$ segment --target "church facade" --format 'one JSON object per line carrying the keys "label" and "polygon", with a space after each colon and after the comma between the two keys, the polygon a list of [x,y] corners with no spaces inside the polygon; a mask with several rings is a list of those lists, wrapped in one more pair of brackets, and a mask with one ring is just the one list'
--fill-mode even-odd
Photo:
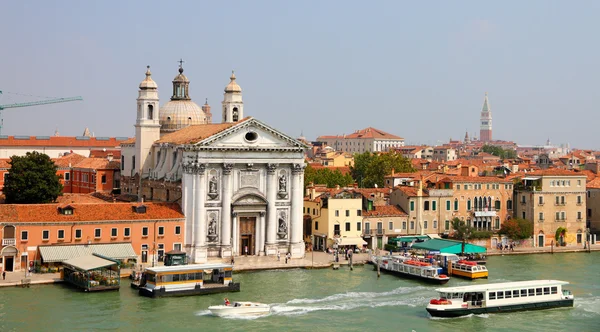
{"label": "church facade", "polygon": [[[223,122],[218,124],[210,123],[211,116],[205,114],[195,117],[206,123],[184,123],[193,116],[182,113],[169,119],[157,112],[158,89],[148,68],[145,79],[140,86],[135,139],[122,144],[122,191],[149,200],[168,200],[180,203],[185,216],[185,250],[194,263],[206,262],[210,257],[227,257],[239,255],[273,255],[291,253],[292,257],[304,257],[303,222],[302,215],[304,175],[304,153],[306,146],[301,142],[251,117],[244,117],[242,93],[233,73],[225,90],[222,106]],[[179,90],[175,87],[188,79],[181,72],[174,81],[174,96],[177,92],[189,102],[189,82]],[[166,131],[162,128],[165,121],[170,121]]]}

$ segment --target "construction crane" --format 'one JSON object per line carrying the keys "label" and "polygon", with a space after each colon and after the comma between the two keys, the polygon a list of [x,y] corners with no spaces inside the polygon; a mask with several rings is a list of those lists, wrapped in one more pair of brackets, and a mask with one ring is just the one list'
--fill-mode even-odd
{"label": "construction crane", "polygon": [[[20,103],[8,104],[0,105],[0,135],[2,134],[3,122],[3,118],[2,111],[6,108],[14,108],[27,107],[41,105],[49,104],[60,103],[75,101],[82,101],[83,99],[80,95],[75,97],[59,98],[44,100],[30,102]],[[0,91],[0,94],[2,94],[2,91]]]}

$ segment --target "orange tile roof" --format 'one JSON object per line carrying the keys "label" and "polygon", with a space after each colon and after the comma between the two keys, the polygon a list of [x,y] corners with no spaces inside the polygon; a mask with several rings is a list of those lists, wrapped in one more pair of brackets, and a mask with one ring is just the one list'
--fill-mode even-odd
{"label": "orange tile roof", "polygon": [[53,159],[56,166],[60,168],[64,168],[71,167],[75,165],[85,159],[86,159],[86,157],[75,153],[70,153],[68,154],[55,159]]}
{"label": "orange tile roof", "polygon": [[158,140],[157,143],[187,144],[193,144],[214,135],[227,129],[251,119],[251,117],[246,117],[238,122],[230,123],[207,124],[197,125],[192,125],[174,132],[165,135]]}
{"label": "orange tile roof", "polygon": [[407,213],[397,206],[393,205],[388,205],[384,206],[375,206],[375,209],[370,211],[363,211],[362,215],[366,217],[373,216],[407,216]]}
{"label": "orange tile roof", "polygon": [[183,219],[184,217],[178,204],[170,203],[144,203],[148,211],[142,214],[133,212],[131,206],[137,206],[137,203],[69,203],[74,209],[72,215],[65,215],[58,213],[58,208],[66,206],[63,204],[0,204],[0,220],[7,222],[66,222],[91,221],[143,220],[172,219]]}
{"label": "orange tile roof", "polygon": [[10,159],[0,159],[0,169],[9,169],[11,167],[9,163]]}
{"label": "orange tile roof", "polygon": [[479,176],[475,177],[465,176],[450,176],[440,180],[440,182],[463,182],[476,183],[480,182],[485,183],[494,183],[498,182],[500,183],[511,182],[505,178],[493,177],[487,177]]}
{"label": "orange tile roof", "polygon": [[114,158],[120,158],[121,156],[121,150],[119,149],[113,149],[107,150],[109,149],[104,149],[102,150],[92,150],[90,151],[90,155],[88,157],[96,158],[100,158],[104,157],[105,158],[109,156],[111,156]]}
{"label": "orange tile roof", "polygon": [[346,135],[333,135],[319,136],[316,140],[323,139],[339,138],[354,139],[378,138],[381,139],[392,139],[403,140],[403,138],[395,135],[390,134],[381,130],[371,127],[367,127],[367,128],[355,131],[354,133]]}
{"label": "orange tile roof", "polygon": [[126,139],[118,139],[114,137],[103,139],[96,137],[91,137],[84,139],[78,139],[74,136],[56,136],[44,137],[44,139],[37,139],[36,136],[31,136],[26,139],[15,139],[15,136],[9,136],[6,138],[0,138],[0,146],[26,146],[49,147],[63,147],[67,148],[72,147],[116,147]]}
{"label": "orange tile roof", "polygon": [[589,189],[600,189],[600,177],[596,177],[596,178],[586,184],[586,188]]}
{"label": "orange tile roof", "polygon": [[550,176],[586,176],[587,178],[587,175],[580,172],[570,170],[558,169],[554,169],[550,169],[542,170],[525,173],[525,175],[529,175]]}
{"label": "orange tile roof", "polygon": [[95,197],[91,194],[64,193],[62,195],[57,198],[57,203],[61,204],[84,203],[105,203],[107,202],[99,198]]}
{"label": "orange tile roof", "polygon": [[78,163],[72,166],[75,168],[98,169],[120,169],[120,161],[114,160],[110,161],[106,158],[85,158]]}
{"label": "orange tile roof", "polygon": [[[418,192],[418,188],[417,187],[405,186],[396,186],[395,188],[401,191],[405,194],[410,197],[416,197]],[[427,197],[429,196],[427,192],[424,189],[423,191],[423,197]]]}

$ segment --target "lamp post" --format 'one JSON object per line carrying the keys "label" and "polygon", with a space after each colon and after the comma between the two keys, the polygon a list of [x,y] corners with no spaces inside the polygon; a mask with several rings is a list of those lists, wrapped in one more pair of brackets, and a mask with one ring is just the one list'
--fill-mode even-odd
{"label": "lamp post", "polygon": [[314,267],[314,235],[311,235],[311,268]]}
{"label": "lamp post", "polygon": [[153,242],[153,246],[152,251],[153,252],[152,259],[152,267],[156,266],[155,265],[156,251],[156,242]]}

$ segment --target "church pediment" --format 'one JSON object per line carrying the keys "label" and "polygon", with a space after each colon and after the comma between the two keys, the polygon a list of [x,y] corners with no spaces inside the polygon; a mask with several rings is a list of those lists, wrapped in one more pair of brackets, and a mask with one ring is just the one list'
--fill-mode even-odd
{"label": "church pediment", "polygon": [[267,204],[267,200],[261,193],[253,189],[246,188],[241,190],[232,197],[232,205],[237,206],[259,205],[263,206]]}
{"label": "church pediment", "polygon": [[275,129],[264,124],[256,119],[251,118],[236,125],[217,134],[211,136],[195,144],[195,148],[204,149],[249,150],[291,150],[304,151],[307,147],[305,144]]}

